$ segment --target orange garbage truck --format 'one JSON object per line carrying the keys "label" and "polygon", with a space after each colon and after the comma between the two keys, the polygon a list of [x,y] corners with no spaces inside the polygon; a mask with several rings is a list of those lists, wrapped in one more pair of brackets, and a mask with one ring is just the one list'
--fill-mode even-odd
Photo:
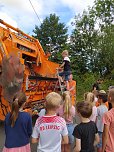
{"label": "orange garbage truck", "polygon": [[[39,41],[36,39],[26,34],[17,28],[15,28],[2,20],[0,20],[0,76],[2,73],[2,62],[4,57],[6,58],[10,58],[10,54],[14,54],[15,56],[19,58],[20,62],[23,66],[24,68],[24,72],[22,86],[21,88],[23,92],[24,91],[27,97],[27,103],[25,107],[25,110],[30,111],[28,110],[32,111],[36,109],[35,108],[38,110],[42,108],[45,102],[44,100],[46,95],[50,92],[53,91],[57,91],[59,87],[56,87],[58,83],[58,79],[57,77],[56,70],[59,66],[59,64],[49,61],[49,55],[45,53]],[[0,86],[0,120],[4,120],[6,115],[10,110],[10,103],[5,97],[3,93],[3,88],[1,84]]]}

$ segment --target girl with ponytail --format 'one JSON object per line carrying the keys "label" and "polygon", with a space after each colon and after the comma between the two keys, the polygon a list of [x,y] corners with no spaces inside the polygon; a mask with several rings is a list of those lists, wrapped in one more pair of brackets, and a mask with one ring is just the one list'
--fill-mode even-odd
{"label": "girl with ponytail", "polygon": [[95,105],[95,97],[93,93],[92,92],[88,92],[84,94],[84,100],[88,102],[92,105],[92,114],[89,119],[92,121],[96,122],[97,112],[97,107]]}
{"label": "girl with ponytail", "polygon": [[72,134],[74,129],[73,121],[73,117],[75,117],[75,108],[72,104],[71,98],[70,97],[70,93],[69,91],[65,91],[63,94],[63,103],[57,111],[57,115],[58,115],[64,118],[65,119],[68,131],[69,140],[69,144],[67,145],[63,145],[62,148],[62,152],[68,152],[72,151],[74,140],[74,138]]}
{"label": "girl with ponytail", "polygon": [[26,96],[22,91],[14,96],[13,101],[11,107],[11,112],[6,115],[5,122],[5,132],[6,136],[5,143],[5,147],[3,148],[3,152],[30,152],[30,142],[29,142],[31,134],[32,134],[32,120],[31,116],[27,113],[23,111],[23,108],[26,101]]}

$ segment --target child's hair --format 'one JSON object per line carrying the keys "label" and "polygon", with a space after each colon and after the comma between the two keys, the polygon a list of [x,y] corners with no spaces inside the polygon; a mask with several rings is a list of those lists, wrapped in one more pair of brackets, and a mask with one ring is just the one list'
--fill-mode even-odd
{"label": "child's hair", "polygon": [[62,100],[61,96],[57,93],[56,92],[53,92],[49,93],[46,97],[46,110],[57,109],[59,107]]}
{"label": "child's hair", "polygon": [[112,89],[110,89],[109,92],[108,96],[111,97],[111,101],[114,102],[114,88]]}
{"label": "child's hair", "polygon": [[81,114],[81,116],[85,118],[89,118],[91,116],[92,112],[92,104],[91,106],[90,102],[82,101],[83,102],[78,102],[76,105],[77,112]]}
{"label": "child's hair", "polygon": [[107,102],[107,94],[105,93],[100,93],[98,96],[99,99],[103,99],[102,100],[103,103]]}
{"label": "child's hair", "polygon": [[66,120],[71,114],[70,110],[72,106],[70,95],[70,92],[69,91],[65,91],[63,94],[63,98],[64,102],[63,106],[64,116]]}
{"label": "child's hair", "polygon": [[114,89],[114,86],[109,86],[108,90],[113,89]]}
{"label": "child's hair", "polygon": [[14,127],[16,121],[18,117],[19,111],[19,109],[23,104],[24,103],[26,102],[26,96],[24,92],[19,92],[21,93],[16,94],[13,99],[13,100],[11,107],[11,111],[10,118],[11,127]]}
{"label": "child's hair", "polygon": [[84,94],[84,100],[91,103],[94,102],[94,94],[92,92],[88,92]]}
{"label": "child's hair", "polygon": [[63,54],[67,56],[68,56],[68,50],[64,50],[62,53],[63,56]]}

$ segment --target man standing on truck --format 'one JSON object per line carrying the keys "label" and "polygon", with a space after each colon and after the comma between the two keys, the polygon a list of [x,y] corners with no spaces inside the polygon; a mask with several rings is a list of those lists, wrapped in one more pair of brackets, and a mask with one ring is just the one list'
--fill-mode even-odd
{"label": "man standing on truck", "polygon": [[73,105],[75,106],[76,102],[76,82],[77,81],[73,80],[73,75],[71,73],[69,76],[68,84],[69,82],[69,87],[68,91],[70,91],[72,104]]}

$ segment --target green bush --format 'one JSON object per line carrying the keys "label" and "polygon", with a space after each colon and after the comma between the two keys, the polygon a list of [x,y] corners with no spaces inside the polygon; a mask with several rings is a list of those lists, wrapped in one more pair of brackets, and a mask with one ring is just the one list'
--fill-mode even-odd
{"label": "green bush", "polygon": [[[86,74],[79,76],[74,76],[74,80],[75,79],[77,84],[76,87],[77,97],[77,101],[79,101],[83,100],[83,97],[84,93],[92,90],[92,86],[96,81],[96,80],[100,78],[100,76],[96,73],[92,74],[94,73],[86,73]],[[100,86],[101,89],[107,91],[107,90],[110,85],[114,85],[114,80],[110,79],[104,78],[103,82]]]}

